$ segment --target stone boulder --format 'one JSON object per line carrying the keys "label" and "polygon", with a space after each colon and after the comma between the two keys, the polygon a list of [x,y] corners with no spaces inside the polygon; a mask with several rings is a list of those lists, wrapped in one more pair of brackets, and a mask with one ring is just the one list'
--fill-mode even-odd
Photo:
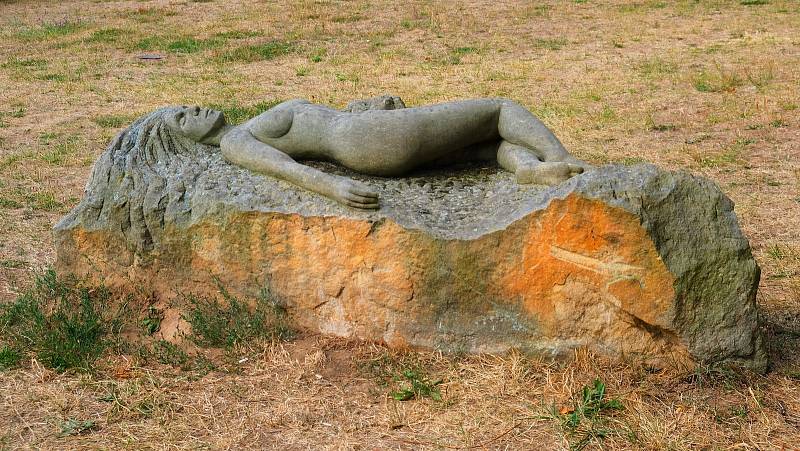
{"label": "stone boulder", "polygon": [[754,302],[760,273],[736,219],[731,201],[711,181],[680,172],[667,172],[650,165],[602,167],[552,188],[516,185],[512,175],[494,167],[464,167],[445,173],[428,172],[398,179],[372,178],[349,173],[330,164],[314,163],[316,167],[362,180],[380,192],[381,209],[374,212],[355,211],[286,183],[226,164],[214,149],[165,163],[134,163],[116,144],[110,147],[95,166],[84,200],[55,226],[58,270],[102,280],[113,287],[145,289],[168,301],[181,293],[216,294],[216,279],[233,295],[254,296],[265,286],[284,303],[296,325],[322,333],[384,342],[389,345],[439,349],[448,352],[500,353],[513,348],[534,355],[563,356],[583,347],[613,357],[640,360],[661,366],[732,363],[763,370],[767,365]]}

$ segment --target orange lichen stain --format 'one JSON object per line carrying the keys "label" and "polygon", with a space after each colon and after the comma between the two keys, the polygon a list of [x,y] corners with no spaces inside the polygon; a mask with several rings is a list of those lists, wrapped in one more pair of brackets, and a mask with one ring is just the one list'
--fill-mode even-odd
{"label": "orange lichen stain", "polygon": [[510,265],[503,265],[495,283],[507,297],[521,299],[526,310],[537,317],[543,324],[552,328],[558,327],[554,304],[561,302],[583,302],[570,296],[569,290],[562,289],[569,279],[571,285],[579,284],[600,295],[601,299],[648,323],[670,328],[671,314],[671,302],[674,297],[673,280],[660,258],[651,241],[635,216],[624,211],[599,202],[570,194],[565,200],[554,200],[548,208],[539,214],[527,218],[527,224],[514,224],[527,228],[522,231],[522,251],[516,254],[517,261]]}
{"label": "orange lichen stain", "polygon": [[[462,320],[465,328],[496,309],[521,313],[520,321],[535,325],[535,332],[553,351],[568,349],[576,343],[608,350],[661,354],[683,350],[636,327],[630,316],[672,331],[673,280],[636,215],[594,200],[571,195],[500,230],[472,240],[444,240],[419,231],[406,229],[387,219],[376,225],[371,221],[337,217],[306,217],[295,214],[249,212],[231,215],[223,220],[197,223],[186,229],[167,229],[158,249],[141,257],[126,248],[119,236],[104,232],[71,231],[59,251],[59,268],[85,275],[93,269],[107,280],[156,293],[162,299],[171,299],[178,293],[217,294],[216,279],[232,294],[251,300],[265,284],[287,307],[297,325],[331,334],[386,341],[390,346],[433,346],[441,334],[431,313],[440,306],[444,315],[477,315]],[[490,333],[478,340],[478,344],[494,343]]]}
{"label": "orange lichen stain", "polygon": [[249,260],[264,266],[261,270],[268,273],[271,286],[277,294],[291,301],[294,314],[301,322],[336,335],[380,338],[395,320],[393,316],[396,312],[408,309],[406,303],[413,295],[412,279],[406,267],[407,257],[402,246],[404,230],[395,224],[386,224],[379,233],[371,234],[372,222],[330,217],[305,217],[297,215],[277,215],[255,220],[250,224],[249,243]]}

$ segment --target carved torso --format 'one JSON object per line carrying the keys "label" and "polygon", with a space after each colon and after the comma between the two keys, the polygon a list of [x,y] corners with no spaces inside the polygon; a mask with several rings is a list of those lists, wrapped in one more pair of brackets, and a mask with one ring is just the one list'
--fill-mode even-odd
{"label": "carved torso", "polygon": [[332,160],[361,173],[380,175],[396,175],[478,143],[499,139],[497,125],[500,101],[492,99],[480,99],[467,102],[437,104],[423,107],[391,110],[371,110],[353,113],[339,111],[302,100],[292,100],[281,104],[243,124],[256,138],[296,159]]}

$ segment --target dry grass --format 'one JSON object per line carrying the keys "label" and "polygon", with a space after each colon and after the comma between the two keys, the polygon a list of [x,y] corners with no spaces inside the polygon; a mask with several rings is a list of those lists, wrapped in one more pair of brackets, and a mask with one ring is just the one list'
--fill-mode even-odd
{"label": "dry grass", "polygon": [[[17,286],[29,283],[31,270],[51,264],[55,255],[48,229],[79,199],[91,163],[118,129],[138,115],[163,104],[192,103],[247,107],[257,102],[300,97],[334,105],[385,92],[401,95],[409,105],[475,96],[503,96],[516,99],[537,113],[573,152],[596,163],[650,161],[667,168],[687,170],[713,178],[731,198],[763,272],[759,298],[775,363],[769,376],[743,376],[656,374],[583,355],[570,364],[541,363],[516,356],[451,358],[429,355],[388,355],[395,371],[416,363],[443,380],[443,400],[393,401],[368,366],[389,352],[381,348],[310,337],[292,343],[249,349],[240,370],[201,377],[124,357],[108,357],[108,369],[93,376],[52,374],[36,365],[0,374],[0,447],[73,448],[88,447],[273,448],[566,448],[580,440],[549,415],[549,406],[564,407],[582,387],[599,376],[626,408],[606,415],[604,446],[615,448],[796,448],[800,425],[800,233],[800,39],[800,7],[794,0],[624,1],[471,2],[301,1],[294,2],[166,1],[93,1],[59,2],[3,1],[0,11],[0,299],[12,299]],[[69,418],[77,435],[58,437]],[[161,53],[161,61],[138,60],[141,53]]]}
{"label": "dry grass", "polygon": [[[0,376],[4,409],[0,419],[7,426],[6,444],[25,444],[39,448],[110,447],[138,446],[227,449],[251,448],[328,449],[427,449],[500,448],[515,449],[568,448],[595,434],[605,430],[602,445],[610,448],[683,449],[712,448],[725,444],[758,449],[791,448],[800,422],[800,405],[796,383],[785,377],[726,374],[681,374],[653,373],[605,361],[592,355],[579,355],[570,363],[546,363],[515,355],[458,358],[390,351],[376,345],[353,343],[308,335],[287,344],[261,343],[237,352],[245,362],[203,375],[154,364],[139,367],[135,357],[109,358],[94,376],[56,375],[36,365]],[[586,420],[572,433],[557,412],[572,409],[582,387],[599,378],[606,382],[609,395],[618,399],[625,409],[607,413],[594,423]],[[396,384],[391,377],[406,368],[420,368],[441,380],[442,401],[423,399],[399,403],[387,395]],[[92,429],[73,436],[58,436],[68,419],[92,423]],[[588,442],[595,446],[602,442],[596,437]]]}

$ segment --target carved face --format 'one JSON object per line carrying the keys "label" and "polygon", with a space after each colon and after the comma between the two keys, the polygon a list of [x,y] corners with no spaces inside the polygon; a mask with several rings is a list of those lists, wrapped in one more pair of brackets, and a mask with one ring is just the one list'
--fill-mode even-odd
{"label": "carved face", "polygon": [[225,119],[224,114],[220,111],[194,106],[182,106],[175,114],[167,119],[169,126],[174,130],[198,142],[202,142],[225,124]]}

